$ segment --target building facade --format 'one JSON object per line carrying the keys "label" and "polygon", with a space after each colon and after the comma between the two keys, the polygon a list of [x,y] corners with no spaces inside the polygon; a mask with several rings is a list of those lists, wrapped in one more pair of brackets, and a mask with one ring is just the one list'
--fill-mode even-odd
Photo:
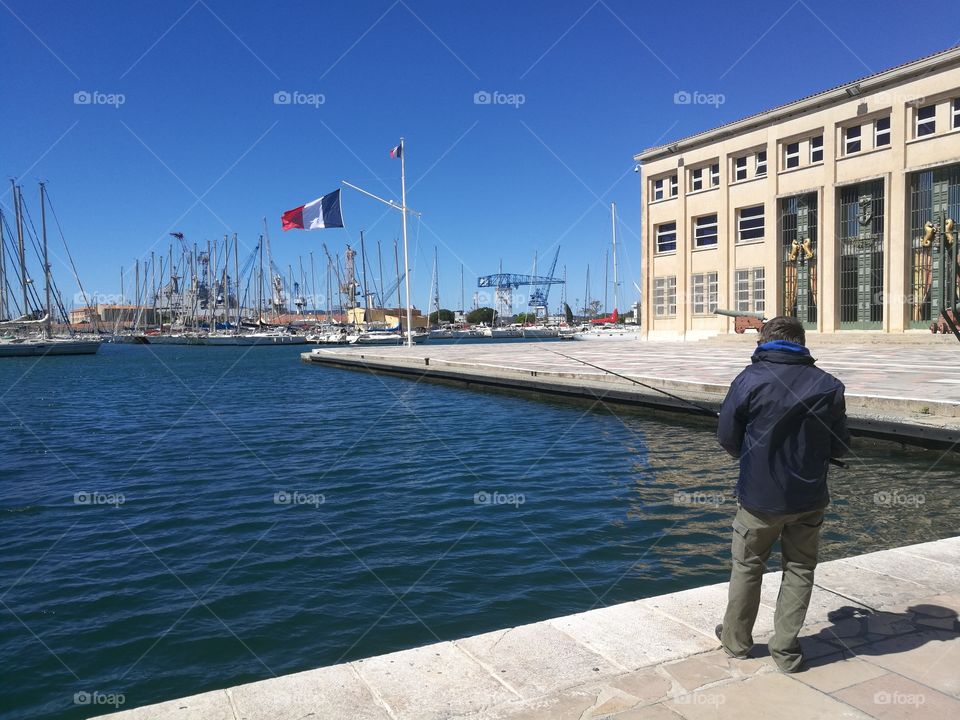
{"label": "building facade", "polygon": [[641,173],[644,334],[649,338],[697,337],[733,331],[733,319],[714,314],[717,308],[801,317],[809,332],[876,331],[897,333],[928,328],[943,308],[956,304],[956,221],[960,221],[960,51],[957,47],[637,155]]}

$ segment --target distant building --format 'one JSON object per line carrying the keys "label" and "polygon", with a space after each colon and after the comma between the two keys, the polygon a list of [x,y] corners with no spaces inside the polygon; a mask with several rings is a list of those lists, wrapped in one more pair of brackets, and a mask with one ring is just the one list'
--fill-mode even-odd
{"label": "distant building", "polygon": [[[368,309],[360,308],[354,308],[347,311],[347,321],[354,324],[369,323],[382,323],[389,326],[401,325],[406,330],[406,308],[372,308]],[[412,313],[412,328],[426,328],[428,324],[428,318],[421,314],[420,310],[413,308]]]}
{"label": "distant building", "polygon": [[139,326],[145,326],[156,325],[159,321],[159,314],[151,307],[140,307],[136,305],[106,304],[98,304],[74,309],[69,312],[70,325],[99,324],[111,327],[128,328],[133,326],[139,316]]}
{"label": "distant building", "polygon": [[643,325],[647,337],[693,337],[733,331],[733,320],[713,314],[715,307],[800,317],[808,329],[827,333],[857,329],[896,333],[928,327],[956,294],[955,223],[960,220],[960,46],[837,87],[711,130],[641,152],[635,158],[642,165]]}

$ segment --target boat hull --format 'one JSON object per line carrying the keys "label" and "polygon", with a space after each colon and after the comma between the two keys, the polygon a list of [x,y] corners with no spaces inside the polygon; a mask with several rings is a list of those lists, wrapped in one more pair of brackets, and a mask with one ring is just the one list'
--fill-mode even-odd
{"label": "boat hull", "polygon": [[0,357],[33,357],[71,355],[91,355],[99,352],[101,340],[55,340],[40,340],[8,341],[0,342]]}

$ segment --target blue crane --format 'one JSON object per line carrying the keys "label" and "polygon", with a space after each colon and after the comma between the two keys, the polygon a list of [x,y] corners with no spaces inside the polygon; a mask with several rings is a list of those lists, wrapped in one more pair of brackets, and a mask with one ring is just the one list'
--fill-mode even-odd
{"label": "blue crane", "polygon": [[[555,282],[549,282],[545,283],[541,283],[533,292],[530,297],[529,306],[535,308],[548,308],[548,299],[550,287]],[[558,246],[546,277],[556,280],[553,276],[559,254],[560,247]],[[563,283],[563,280],[558,281]]]}
{"label": "blue crane", "polygon": [[[544,276],[538,275],[528,275],[508,273],[499,273],[479,277],[477,287],[483,288],[488,287],[496,288],[498,299],[503,301],[505,305],[509,305],[509,298],[512,290],[524,286],[537,286],[530,297],[530,306],[545,306],[549,285],[566,283],[563,278],[552,277],[559,252],[559,246],[552,262],[549,275]],[[542,304],[539,298],[543,299]]]}

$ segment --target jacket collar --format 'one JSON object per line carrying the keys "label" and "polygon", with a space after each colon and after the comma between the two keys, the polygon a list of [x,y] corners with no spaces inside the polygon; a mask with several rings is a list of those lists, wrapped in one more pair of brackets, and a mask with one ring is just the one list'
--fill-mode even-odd
{"label": "jacket collar", "polygon": [[757,346],[752,357],[752,362],[766,361],[789,364],[813,364],[815,361],[806,347],[792,342],[781,340],[775,340]]}

